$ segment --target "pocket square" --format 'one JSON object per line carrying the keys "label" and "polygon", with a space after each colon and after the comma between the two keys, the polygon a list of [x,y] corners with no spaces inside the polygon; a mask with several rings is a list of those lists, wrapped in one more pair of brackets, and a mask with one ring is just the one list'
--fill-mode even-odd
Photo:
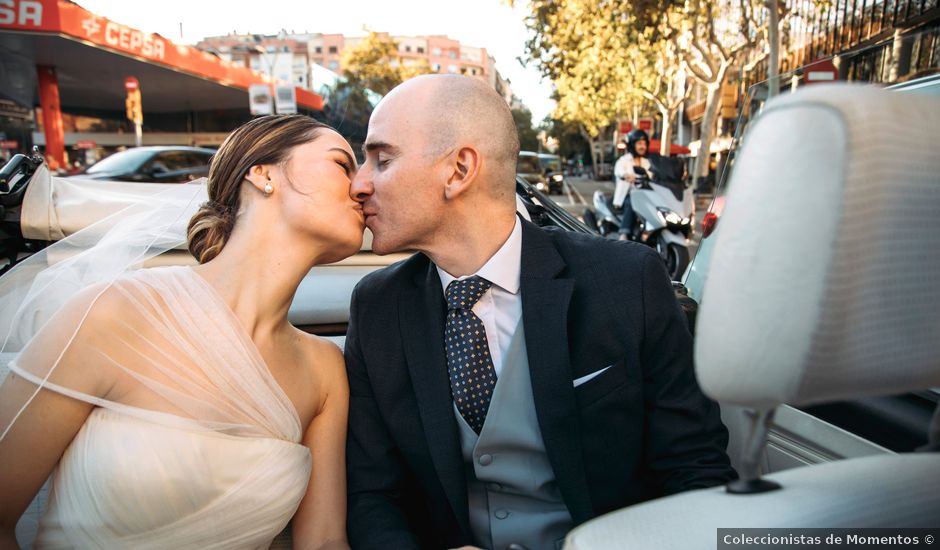
{"label": "pocket square", "polygon": [[577,387],[585,383],[598,376],[612,367],[614,365],[609,365],[609,366],[584,376],[578,378],[573,381],[574,387]]}

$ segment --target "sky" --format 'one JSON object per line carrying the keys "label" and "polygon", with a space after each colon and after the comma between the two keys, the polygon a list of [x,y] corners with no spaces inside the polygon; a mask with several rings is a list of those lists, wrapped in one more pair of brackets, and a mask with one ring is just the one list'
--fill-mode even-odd
{"label": "sky", "polygon": [[158,33],[171,41],[183,44],[194,44],[204,37],[237,33],[275,34],[280,31],[335,33],[364,36],[365,29],[397,35],[446,35],[470,46],[483,47],[495,58],[497,70],[511,81],[512,90],[532,112],[535,125],[554,109],[550,81],[542,80],[536,67],[522,67],[517,58],[524,56],[524,45],[529,33],[524,24],[526,0],[516,0],[514,9],[501,0],[399,0],[395,2],[384,0],[224,0],[75,0],[79,5],[98,15],[146,32]]}

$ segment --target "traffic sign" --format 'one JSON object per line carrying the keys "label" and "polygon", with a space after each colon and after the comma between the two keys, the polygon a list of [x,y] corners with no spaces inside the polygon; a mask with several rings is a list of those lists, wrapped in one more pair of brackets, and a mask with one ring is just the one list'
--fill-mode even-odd
{"label": "traffic sign", "polygon": [[125,87],[128,92],[139,90],[140,87],[139,82],[135,77],[130,76],[125,78]]}
{"label": "traffic sign", "polygon": [[809,65],[804,68],[804,84],[810,84],[832,82],[838,79],[838,70],[830,59],[820,60]]}

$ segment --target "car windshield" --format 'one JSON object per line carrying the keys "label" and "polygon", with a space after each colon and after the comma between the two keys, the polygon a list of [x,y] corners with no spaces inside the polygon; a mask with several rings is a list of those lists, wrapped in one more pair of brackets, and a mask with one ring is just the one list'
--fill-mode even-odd
{"label": "car windshield", "polygon": [[561,171],[561,162],[559,157],[555,157],[553,158],[541,158],[540,161],[542,166],[546,169],[556,173]]}
{"label": "car windshield", "polygon": [[527,156],[520,156],[517,165],[516,173],[537,173],[541,171],[537,157]]}
{"label": "car windshield", "polygon": [[153,151],[133,149],[130,149],[125,151],[119,152],[103,159],[87,169],[86,174],[109,173],[127,173],[132,172],[152,155]]}
{"label": "car windshield", "polygon": [[[747,88],[739,107],[737,117],[733,124],[733,138],[728,152],[716,179],[717,186],[711,199],[706,217],[711,217],[714,229],[711,236],[720,229],[720,219],[734,166],[735,156],[743,141],[747,139],[747,129],[760,112],[768,98],[769,80],[764,80]],[[838,61],[838,81],[879,84],[892,81],[895,76],[891,71],[898,71],[898,67],[892,67],[884,42],[844,55]],[[914,56],[909,63],[906,74],[898,74],[895,78],[901,82],[887,87],[902,93],[920,93],[940,95],[940,75],[931,74],[929,59]],[[715,239],[704,235],[683,280],[690,297],[701,303],[711,253]],[[787,72],[782,72],[778,79],[781,95],[793,92],[811,79],[816,67],[831,59],[818,59],[812,63]],[[921,52],[924,44],[938,39],[935,31],[927,31],[903,37],[903,47],[910,48],[912,52]]]}

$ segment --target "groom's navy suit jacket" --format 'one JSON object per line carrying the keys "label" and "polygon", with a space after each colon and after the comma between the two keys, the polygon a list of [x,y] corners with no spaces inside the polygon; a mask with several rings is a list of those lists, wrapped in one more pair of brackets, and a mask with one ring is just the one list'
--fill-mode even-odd
{"label": "groom's navy suit jacket", "polygon": [[[720,421],[718,407],[701,393],[693,374],[691,338],[660,257],[647,246],[546,229],[522,221],[521,299],[523,323],[537,417],[546,449],[560,492],[575,524],[649,498],[722,483],[735,476],[725,453],[727,433]],[[350,389],[348,446],[348,532],[352,548],[442,548],[471,544],[466,482],[443,345],[446,308],[441,283],[434,265],[422,253],[366,277],[354,292],[345,351]],[[576,387],[572,381],[612,365],[600,375]]]}

